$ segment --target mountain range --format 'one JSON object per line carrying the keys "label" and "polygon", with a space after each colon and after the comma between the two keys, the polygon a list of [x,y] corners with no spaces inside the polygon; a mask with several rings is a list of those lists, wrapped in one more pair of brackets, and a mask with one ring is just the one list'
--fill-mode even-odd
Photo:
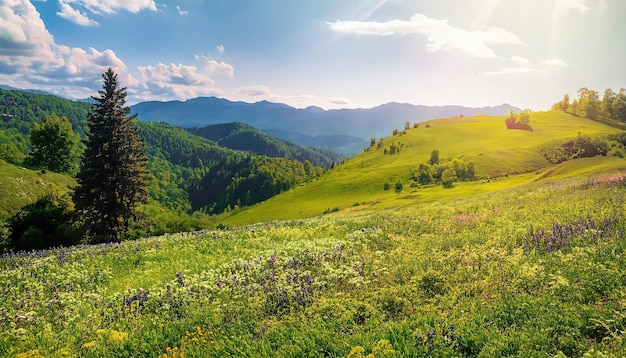
{"label": "mountain range", "polygon": [[388,136],[394,128],[403,129],[407,121],[411,124],[431,119],[461,116],[488,115],[506,115],[511,111],[520,113],[521,109],[507,104],[491,107],[474,108],[461,106],[429,106],[400,103],[389,103],[367,109],[340,109],[326,110],[313,106],[302,109],[298,109],[284,104],[262,101],[254,103],[236,102],[214,97],[199,97],[183,101],[172,101],[164,102],[154,101],[142,102],[132,106],[133,113],[137,113],[140,120],[152,122],[167,122],[183,128],[203,127],[213,124],[239,122],[248,124],[270,134],[297,144],[314,147],[325,147],[346,155],[353,155],[363,150],[369,143],[370,139]]}

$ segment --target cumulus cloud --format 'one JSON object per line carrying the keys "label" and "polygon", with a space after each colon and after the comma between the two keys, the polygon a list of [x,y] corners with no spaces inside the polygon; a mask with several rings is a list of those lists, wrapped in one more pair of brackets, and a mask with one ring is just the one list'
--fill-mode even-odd
{"label": "cumulus cloud", "polygon": [[253,97],[266,96],[271,96],[271,91],[269,87],[263,86],[257,85],[259,86],[245,86],[240,88],[239,91],[242,94]]}
{"label": "cumulus cloud", "polygon": [[75,23],[82,26],[97,26],[98,22],[94,20],[89,18],[85,13],[74,8],[64,1],[60,0],[59,5],[62,11],[57,12],[57,15],[67,20]]}
{"label": "cumulus cloud", "polygon": [[223,45],[219,45],[217,47],[216,45],[216,49],[219,50],[217,51],[223,54],[225,50],[224,46]]}
{"label": "cumulus cloud", "polygon": [[100,79],[100,74],[110,66],[120,73],[121,77],[132,79],[127,73],[126,65],[109,49],[102,51],[92,48],[87,49],[75,48],[56,44],[54,39],[48,31],[35,7],[27,0],[10,0],[0,3],[0,82],[19,88],[36,88],[67,96],[84,97],[92,94],[97,85],[93,85]]}
{"label": "cumulus cloud", "polygon": [[215,87],[215,82],[204,69],[189,65],[179,64],[165,64],[160,62],[155,65],[151,65],[138,67],[141,76],[139,85],[135,90],[135,98],[144,99],[159,99],[163,100],[182,99],[208,95],[214,95],[219,96],[224,92],[220,89]]}
{"label": "cumulus cloud", "polygon": [[207,71],[212,74],[217,74],[230,78],[234,77],[234,67],[231,65],[223,62],[219,62],[219,63],[214,60],[210,60],[207,62],[206,69]]}
{"label": "cumulus cloud", "polygon": [[458,49],[474,57],[497,57],[490,46],[498,44],[526,45],[518,36],[500,28],[491,27],[484,31],[471,31],[458,28],[450,25],[447,20],[434,19],[418,13],[414,15],[408,20],[402,20],[396,19],[384,22],[364,21],[343,21],[339,20],[328,24],[331,30],[338,32],[361,35],[370,35],[383,36],[416,34],[425,35],[429,42],[427,47],[430,52],[449,49]]}

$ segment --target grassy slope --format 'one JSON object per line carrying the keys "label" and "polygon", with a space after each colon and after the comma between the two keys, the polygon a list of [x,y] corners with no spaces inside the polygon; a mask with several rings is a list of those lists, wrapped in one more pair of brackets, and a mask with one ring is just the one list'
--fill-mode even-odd
{"label": "grassy slope", "polygon": [[[432,198],[473,194],[517,185],[535,180],[535,175],[517,176],[513,178],[459,184],[455,190],[414,190],[405,185],[404,191],[398,195],[391,190],[383,191],[384,183],[394,184],[398,182],[407,183],[410,171],[428,160],[433,149],[439,150],[442,159],[457,158],[474,161],[479,176],[500,177],[510,174],[531,173],[552,170],[550,165],[539,153],[538,148],[546,143],[573,138],[579,134],[596,135],[615,133],[617,129],[597,122],[556,111],[532,113],[531,118],[532,132],[506,129],[503,117],[484,116],[441,119],[427,122],[431,127],[426,129],[426,122],[416,129],[409,129],[406,134],[389,137],[382,140],[383,146],[377,149],[377,143],[370,150],[356,156],[313,183],[291,190],[258,205],[223,215],[218,219],[226,224],[241,224],[279,219],[289,219],[321,215],[325,210],[337,207],[342,209],[358,205],[360,210],[409,205]],[[384,154],[384,148],[388,148],[393,143],[401,147],[400,153],[392,156]],[[601,166],[619,165],[619,160],[612,159]]]}
{"label": "grassy slope", "polygon": [[0,160],[0,212],[14,213],[25,205],[33,202],[39,197],[49,193],[66,193],[70,187],[75,185],[75,180],[68,176],[51,172],[43,173],[10,164]]}
{"label": "grassy slope", "polygon": [[[0,355],[105,357],[112,356],[176,356],[175,345],[189,357],[255,356],[262,357],[348,356],[350,352],[372,353],[377,345],[387,347],[389,357],[520,357],[581,356],[592,349],[620,356],[625,355],[626,295],[626,241],[612,230],[599,240],[592,239],[597,230],[580,230],[567,247],[556,246],[554,252],[523,250],[532,233],[551,230],[554,223],[571,224],[590,218],[598,222],[618,216],[612,228],[624,229],[624,184],[590,184],[589,179],[600,175],[579,171],[591,163],[603,172],[615,164],[600,157],[567,163],[557,169],[579,172],[576,178],[552,178],[502,190],[440,200],[361,215],[340,215],[282,222],[262,223],[230,230],[174,235],[111,245],[94,245],[0,258],[0,307],[5,319],[0,320]],[[529,173],[523,181],[538,179]]]}

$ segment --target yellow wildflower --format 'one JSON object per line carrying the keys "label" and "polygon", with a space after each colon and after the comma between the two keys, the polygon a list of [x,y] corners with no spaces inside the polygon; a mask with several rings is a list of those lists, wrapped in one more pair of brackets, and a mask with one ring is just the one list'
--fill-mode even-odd
{"label": "yellow wildflower", "polygon": [[96,342],[95,340],[84,344],[83,345],[82,347],[86,349],[88,349],[96,346]]}

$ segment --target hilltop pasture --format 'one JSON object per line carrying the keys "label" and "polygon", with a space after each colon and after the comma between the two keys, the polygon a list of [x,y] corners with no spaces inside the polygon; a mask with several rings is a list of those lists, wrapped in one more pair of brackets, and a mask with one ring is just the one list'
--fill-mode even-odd
{"label": "hilltop pasture", "polygon": [[[540,176],[547,177],[558,167],[550,163],[541,153],[542,146],[557,146],[580,135],[591,136],[604,136],[620,132],[620,130],[604,124],[557,111],[530,113],[530,123],[534,131],[506,130],[505,116],[485,116],[446,118],[420,123],[418,129],[413,127],[377,141],[373,146],[338,166],[325,175],[314,181],[269,199],[263,203],[219,216],[218,221],[225,224],[242,224],[280,219],[292,219],[319,215],[332,209],[352,210],[356,208],[362,210],[411,205],[419,205],[427,200],[468,195],[511,187],[530,182]],[[467,183],[458,183],[450,192],[428,187],[410,188],[410,171],[417,169],[418,165],[427,161],[433,149],[439,150],[442,159],[458,159],[475,162],[477,176],[483,180]],[[620,158],[597,158],[599,162],[585,162],[590,170],[596,165],[609,168],[621,165]],[[402,192],[397,194],[392,190],[384,191],[384,184],[388,182],[392,186],[398,182],[405,184]],[[385,154],[385,149],[392,145],[398,146],[399,152],[393,155]]]}

